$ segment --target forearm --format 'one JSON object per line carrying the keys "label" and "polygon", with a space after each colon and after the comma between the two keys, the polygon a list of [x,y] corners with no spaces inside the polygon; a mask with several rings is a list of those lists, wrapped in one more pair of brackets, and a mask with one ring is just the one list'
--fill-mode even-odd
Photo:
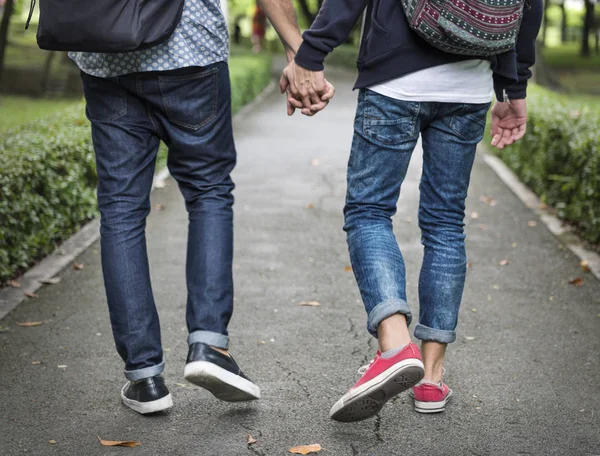
{"label": "forearm", "polygon": [[323,69],[323,62],[326,56],[336,47],[346,41],[357,21],[367,5],[368,0],[325,0],[311,28],[304,33],[304,42],[295,60],[300,65],[312,71],[319,71]]}
{"label": "forearm", "polygon": [[516,47],[517,61],[517,69],[518,83],[507,89],[510,98],[525,98],[526,93],[527,83],[532,75],[531,68],[534,64],[536,59],[536,39],[540,29],[543,13],[543,4],[542,0],[531,0],[530,6],[526,5],[524,11],[523,21],[519,33]]}
{"label": "forearm", "polygon": [[289,59],[291,55],[295,55],[302,42],[302,39],[297,20],[296,13],[291,0],[259,0],[259,2],[279,36],[285,48]]}

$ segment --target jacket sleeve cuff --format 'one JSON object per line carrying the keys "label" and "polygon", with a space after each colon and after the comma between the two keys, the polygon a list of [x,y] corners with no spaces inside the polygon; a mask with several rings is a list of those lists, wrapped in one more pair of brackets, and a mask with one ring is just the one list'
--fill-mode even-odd
{"label": "jacket sleeve cuff", "polygon": [[506,88],[506,92],[508,96],[509,100],[512,99],[525,99],[527,90],[528,82],[527,80],[522,80]]}
{"label": "jacket sleeve cuff", "polygon": [[527,80],[517,82],[517,83],[501,76],[494,75],[494,90],[496,97],[498,101],[504,101],[505,96],[505,92],[509,99],[526,99],[527,84]]}
{"label": "jacket sleeve cuff", "polygon": [[311,46],[307,41],[304,41],[298,50],[294,61],[300,66],[311,71],[324,71],[324,61],[328,53]]}

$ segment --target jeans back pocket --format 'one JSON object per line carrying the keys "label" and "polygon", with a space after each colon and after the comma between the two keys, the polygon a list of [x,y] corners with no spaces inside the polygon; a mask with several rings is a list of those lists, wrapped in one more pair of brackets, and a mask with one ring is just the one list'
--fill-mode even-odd
{"label": "jeans back pocket", "polygon": [[365,90],[364,95],[363,130],[364,134],[372,140],[385,146],[401,145],[409,141],[415,140],[419,133],[417,127],[417,122],[419,111],[419,103],[413,102],[396,100],[377,93],[370,90]]}
{"label": "jeans back pocket", "polygon": [[172,123],[191,130],[197,130],[206,125],[216,118],[217,113],[218,79],[219,68],[213,67],[191,75],[173,76],[159,76],[159,83],[164,106],[167,116]]}
{"label": "jeans back pocket", "polygon": [[90,121],[108,122],[117,120],[127,114],[127,102],[125,89],[119,83],[117,78],[101,78],[88,75],[82,72],[82,77],[84,94],[86,101],[86,115]]}

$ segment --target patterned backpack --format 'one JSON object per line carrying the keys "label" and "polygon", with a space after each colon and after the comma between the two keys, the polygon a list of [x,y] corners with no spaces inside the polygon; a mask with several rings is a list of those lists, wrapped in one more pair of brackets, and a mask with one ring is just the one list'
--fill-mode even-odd
{"label": "patterned backpack", "polygon": [[448,53],[485,57],[502,53],[514,49],[522,18],[524,6],[527,0],[402,0],[404,11],[411,28],[432,45]]}

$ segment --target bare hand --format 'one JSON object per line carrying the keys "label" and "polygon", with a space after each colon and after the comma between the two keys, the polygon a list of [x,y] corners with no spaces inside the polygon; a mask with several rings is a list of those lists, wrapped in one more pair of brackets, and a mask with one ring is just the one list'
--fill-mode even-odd
{"label": "bare hand", "polygon": [[527,114],[526,99],[516,99],[509,102],[496,102],[493,107],[491,113],[492,118],[491,125],[491,132],[492,138],[491,145],[501,149],[523,138],[526,132]]}
{"label": "bare hand", "polygon": [[284,69],[280,82],[280,88],[282,93],[287,92],[288,115],[293,115],[295,109],[301,109],[303,114],[311,117],[321,110],[325,108],[335,93],[335,88],[326,80],[322,71],[316,72],[311,71],[299,66],[293,61]]}

